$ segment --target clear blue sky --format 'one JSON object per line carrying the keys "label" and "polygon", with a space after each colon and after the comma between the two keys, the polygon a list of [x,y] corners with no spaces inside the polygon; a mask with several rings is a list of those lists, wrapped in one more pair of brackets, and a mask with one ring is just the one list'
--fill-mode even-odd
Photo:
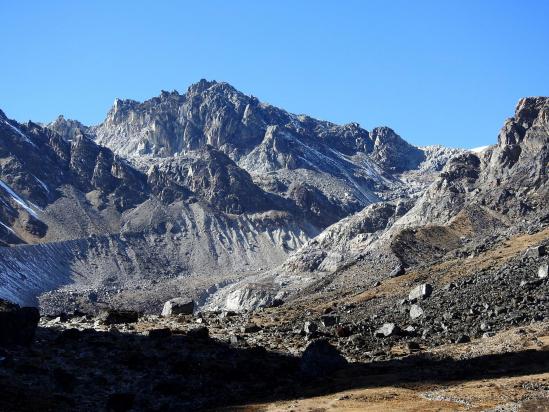
{"label": "clear blue sky", "polygon": [[366,128],[387,124],[412,143],[419,145],[440,143],[450,146],[471,147],[494,143],[504,119],[512,115],[515,104],[522,95],[549,95],[549,0],[441,1],[299,1],[295,0],[249,1],[34,1],[0,0],[1,25],[0,107],[9,116],[18,120],[50,121],[59,114],[91,124],[100,123],[116,97],[141,100],[158,95],[161,89],[185,91],[188,85],[203,78],[229,82],[242,91],[290,111],[340,123],[356,121]]}

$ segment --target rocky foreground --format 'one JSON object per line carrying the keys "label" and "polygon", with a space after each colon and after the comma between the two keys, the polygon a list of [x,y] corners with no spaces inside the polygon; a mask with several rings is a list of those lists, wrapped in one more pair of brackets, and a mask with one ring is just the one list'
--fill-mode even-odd
{"label": "rocky foreground", "polygon": [[197,410],[446,410],[546,410],[549,403],[549,327],[548,228],[534,233],[493,240],[464,261],[443,261],[415,272],[399,273],[367,290],[315,297],[314,293],[292,302],[279,302],[273,307],[241,312],[221,311],[196,312],[193,303],[180,298],[167,302],[154,316],[126,310],[106,309],[96,316],[80,312],[39,317],[37,310],[4,303],[0,315],[2,334],[0,354],[0,410],[20,411],[43,410],[143,410],[166,411]]}

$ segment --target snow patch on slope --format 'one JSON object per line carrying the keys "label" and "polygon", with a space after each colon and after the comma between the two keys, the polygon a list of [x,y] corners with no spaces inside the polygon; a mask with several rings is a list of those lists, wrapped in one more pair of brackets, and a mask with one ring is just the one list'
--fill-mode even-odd
{"label": "snow patch on slope", "polygon": [[10,197],[32,216],[38,219],[38,215],[36,213],[29,205],[25,200],[24,200],[15,192],[6,183],[1,180],[0,181],[0,187],[2,187],[10,196]]}

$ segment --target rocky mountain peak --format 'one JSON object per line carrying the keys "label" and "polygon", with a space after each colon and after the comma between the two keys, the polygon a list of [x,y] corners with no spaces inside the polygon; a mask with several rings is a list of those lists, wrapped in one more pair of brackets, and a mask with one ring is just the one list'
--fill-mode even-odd
{"label": "rocky mountain peak", "polygon": [[425,160],[425,155],[423,151],[416,147],[409,144],[391,129],[387,127],[379,127],[372,130],[370,137],[374,143],[372,157],[382,165],[390,170],[397,172],[403,172],[403,171],[416,168],[419,164]]}
{"label": "rocky mountain peak", "polygon": [[515,121],[525,128],[531,127],[537,118],[540,122],[547,122],[549,115],[549,99],[546,97],[527,97],[525,98],[521,98],[518,103],[515,110]]}

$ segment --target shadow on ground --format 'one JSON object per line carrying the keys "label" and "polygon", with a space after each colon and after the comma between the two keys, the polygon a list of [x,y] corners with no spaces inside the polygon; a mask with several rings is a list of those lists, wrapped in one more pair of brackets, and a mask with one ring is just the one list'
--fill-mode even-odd
{"label": "shadow on ground", "polygon": [[156,338],[143,335],[71,330],[61,332],[50,329],[39,328],[35,342],[30,348],[0,348],[0,411],[91,411],[112,410],[189,411],[213,409],[231,410],[234,405],[269,402],[324,395],[350,389],[381,386],[396,386],[419,382],[435,382],[462,381],[535,374],[549,371],[549,352],[532,350],[485,356],[464,360],[440,359],[421,353],[403,358],[366,364],[352,364],[334,373],[323,371],[321,362],[316,376],[304,376],[301,371],[300,359],[255,348],[239,348],[202,336],[170,335],[158,331]]}

